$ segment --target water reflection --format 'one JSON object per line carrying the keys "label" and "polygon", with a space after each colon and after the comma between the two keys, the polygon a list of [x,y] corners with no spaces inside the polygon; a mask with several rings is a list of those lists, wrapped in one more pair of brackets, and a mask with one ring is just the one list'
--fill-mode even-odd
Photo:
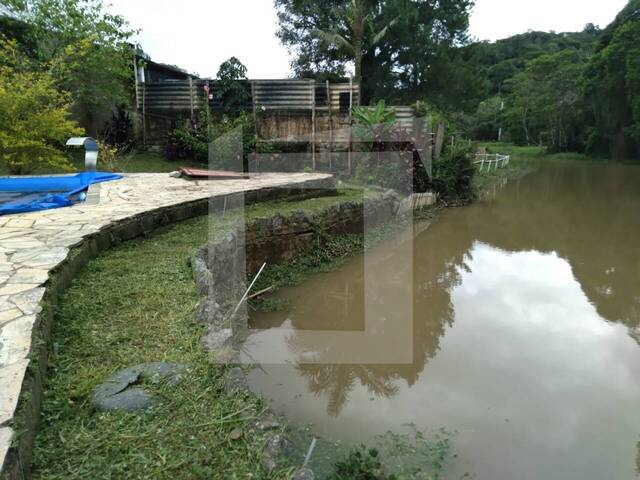
{"label": "water reflection", "polygon": [[420,428],[445,426],[461,432],[458,441],[459,457],[452,474],[477,473],[479,478],[631,478],[635,475],[640,414],[640,350],[637,343],[640,320],[639,266],[640,220],[638,213],[640,172],[634,167],[599,165],[563,165],[544,169],[507,187],[493,198],[467,208],[447,211],[437,223],[414,240],[412,272],[413,361],[406,365],[310,365],[306,360],[334,354],[346,345],[312,344],[301,330],[362,331],[367,305],[373,303],[380,333],[393,338],[393,315],[408,311],[394,299],[401,288],[394,280],[406,266],[394,255],[393,247],[381,247],[371,255],[374,261],[365,268],[365,259],[356,259],[339,272],[320,276],[280,294],[291,300],[291,312],[260,315],[253,319],[257,326],[294,328],[285,332],[276,328],[252,335],[247,345],[249,352],[275,348],[287,365],[267,366],[252,377],[252,387],[274,401],[275,408],[299,423],[315,423],[320,434],[357,442],[413,422]]}

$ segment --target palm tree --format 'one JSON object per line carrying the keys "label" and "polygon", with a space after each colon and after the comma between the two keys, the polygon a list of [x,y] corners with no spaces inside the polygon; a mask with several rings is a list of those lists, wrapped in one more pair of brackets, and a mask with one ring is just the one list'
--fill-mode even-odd
{"label": "palm tree", "polygon": [[[312,33],[318,40],[341,49],[354,58],[355,68],[355,81],[360,85],[362,78],[362,62],[365,38],[367,39],[367,47],[371,48],[379,44],[386,35],[389,29],[399,21],[400,16],[398,16],[376,31],[374,24],[374,6],[366,0],[352,0],[349,4],[344,6],[339,14],[345,21],[349,28],[350,32],[343,35],[336,29],[327,30],[315,29]],[[372,35],[365,37],[368,28]]]}

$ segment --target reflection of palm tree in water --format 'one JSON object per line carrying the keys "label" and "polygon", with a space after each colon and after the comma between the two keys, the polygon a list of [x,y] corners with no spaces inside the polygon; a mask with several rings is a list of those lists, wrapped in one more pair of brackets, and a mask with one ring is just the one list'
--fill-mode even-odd
{"label": "reflection of palm tree in water", "polygon": [[298,372],[309,379],[309,390],[317,395],[324,395],[328,396],[327,413],[332,416],[338,416],[349,399],[349,394],[356,386],[358,380],[373,396],[389,398],[398,393],[398,388],[394,383],[394,372],[384,372],[385,366],[341,365],[297,365]]}
{"label": "reflection of palm tree in water", "polygon": [[[446,251],[414,251],[414,277],[420,280],[413,283],[413,362],[407,365],[376,365],[306,364],[301,362],[296,365],[297,372],[308,379],[310,391],[317,396],[327,396],[327,414],[337,417],[348,402],[350,393],[359,386],[364,387],[374,397],[391,398],[399,392],[398,381],[403,380],[410,386],[416,383],[426,364],[439,351],[440,338],[445,334],[445,328],[453,322],[453,308],[449,294],[460,282],[459,268],[465,268],[466,254],[471,245],[462,245],[458,242],[450,242]],[[343,301],[351,303],[350,307],[334,308],[331,312],[348,316],[354,312],[362,312],[354,304],[354,296],[361,305],[364,295],[364,283],[361,275],[347,275],[352,282],[350,288],[335,287],[325,294],[335,299],[337,290],[351,291],[351,296]],[[308,345],[294,333],[287,341],[290,351],[300,358],[306,352],[317,351],[317,345]],[[332,350],[332,345],[324,345],[322,356],[326,358],[339,358],[340,352]],[[345,318],[344,323],[364,324],[359,319]],[[390,297],[381,297],[376,300],[383,304],[391,301]],[[332,317],[331,324],[340,323],[338,319]],[[299,327],[294,317],[293,324]],[[317,305],[324,304],[318,301]]]}

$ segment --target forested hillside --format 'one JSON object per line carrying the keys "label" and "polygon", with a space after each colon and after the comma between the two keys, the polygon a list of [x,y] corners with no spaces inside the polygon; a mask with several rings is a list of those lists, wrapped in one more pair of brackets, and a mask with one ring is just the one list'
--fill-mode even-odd
{"label": "forested hillside", "polygon": [[616,158],[637,158],[640,151],[640,0],[632,0],[611,25],[602,31],[590,24],[582,32],[560,34],[531,32],[491,44],[482,43],[464,47],[476,51],[474,58],[487,82],[489,96],[479,104],[477,112],[467,119],[469,129],[474,136],[483,139],[495,139],[501,127],[506,138],[521,144],[541,143],[553,151],[577,150],[600,155],[611,155]]}

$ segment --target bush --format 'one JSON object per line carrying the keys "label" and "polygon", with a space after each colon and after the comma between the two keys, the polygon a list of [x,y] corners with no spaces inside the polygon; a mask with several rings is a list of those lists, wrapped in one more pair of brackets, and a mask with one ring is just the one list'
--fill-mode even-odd
{"label": "bush", "polygon": [[196,160],[205,161],[209,160],[209,147],[212,143],[215,154],[211,160],[211,166],[217,168],[238,170],[239,145],[241,144],[243,153],[242,160],[245,171],[247,167],[248,153],[255,151],[255,127],[252,116],[243,113],[234,118],[224,115],[215,121],[207,118],[206,112],[202,112],[197,123],[191,128],[183,128],[177,129],[173,132],[169,143],[176,148],[175,156],[180,157],[190,157]]}
{"label": "bush", "polygon": [[105,127],[103,134],[104,141],[121,152],[124,151],[128,151],[133,147],[134,141],[134,136],[133,123],[129,114],[126,110],[125,106],[118,107],[116,112],[112,113],[112,118]]}
{"label": "bush", "polygon": [[448,202],[466,202],[473,198],[473,191],[472,182],[475,171],[473,164],[473,147],[466,145],[456,145],[447,149],[438,161],[434,161],[432,186],[442,199]]}
{"label": "bush", "polygon": [[47,70],[31,71],[28,62],[19,55],[15,42],[7,40],[0,36],[0,159],[12,174],[29,174],[42,167],[57,170],[72,170],[68,158],[63,151],[64,142],[68,137],[82,135],[84,131],[69,119],[70,109],[70,101],[68,95],[58,90],[51,73]]}
{"label": "bush", "polygon": [[415,147],[415,141],[406,130],[400,128],[396,120],[396,112],[387,110],[384,101],[380,101],[375,108],[359,107],[354,109],[354,117],[358,123],[355,134],[361,141],[366,151],[364,161],[356,169],[356,180],[364,183],[393,189],[403,193],[426,192],[429,183],[427,173]]}

